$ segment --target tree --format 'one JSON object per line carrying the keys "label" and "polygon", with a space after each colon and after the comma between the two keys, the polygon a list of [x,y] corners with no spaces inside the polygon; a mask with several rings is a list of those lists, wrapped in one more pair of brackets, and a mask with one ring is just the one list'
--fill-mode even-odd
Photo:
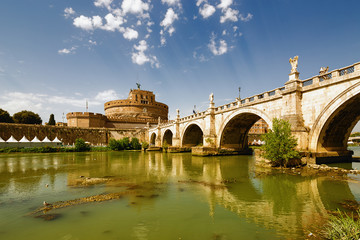
{"label": "tree", "polygon": [[273,166],[288,166],[289,160],[296,159],[300,159],[300,153],[294,149],[297,145],[297,141],[295,137],[291,133],[291,126],[289,122],[285,120],[281,119],[273,118],[273,128],[267,133],[263,135],[263,139],[265,143],[262,147],[263,152],[262,156],[267,159],[271,161]]}
{"label": "tree", "polygon": [[79,152],[90,151],[91,148],[90,145],[85,142],[84,139],[80,138],[79,138],[75,140],[75,151]]}
{"label": "tree", "polygon": [[39,115],[33,112],[24,110],[20,112],[14,114],[13,117],[15,123],[30,124],[41,124],[42,122],[42,120]]}
{"label": "tree", "polygon": [[48,122],[48,125],[53,125],[53,127],[56,123],[55,119],[54,118],[54,114],[51,114]]}
{"label": "tree", "polygon": [[7,123],[12,123],[14,122],[12,118],[7,111],[0,108],[0,122]]}

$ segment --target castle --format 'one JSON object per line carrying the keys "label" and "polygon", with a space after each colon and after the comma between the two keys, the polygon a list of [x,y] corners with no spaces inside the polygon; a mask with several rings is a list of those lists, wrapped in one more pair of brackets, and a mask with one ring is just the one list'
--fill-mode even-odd
{"label": "castle", "polygon": [[138,89],[131,89],[127,99],[109,101],[104,104],[105,115],[97,113],[85,112],[69,112],[66,116],[69,127],[92,128],[109,128],[126,129],[143,128],[148,124],[150,125],[157,124],[159,120],[163,122],[168,120],[168,107],[166,104],[155,101],[155,96],[153,92],[140,89],[140,85],[138,85]]}

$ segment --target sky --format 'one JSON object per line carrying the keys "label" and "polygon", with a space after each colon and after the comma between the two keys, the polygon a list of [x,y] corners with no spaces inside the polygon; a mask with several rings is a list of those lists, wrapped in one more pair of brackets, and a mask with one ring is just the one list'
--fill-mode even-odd
{"label": "sky", "polygon": [[[270,0],[72,0],[1,0],[0,8],[0,107],[12,114],[22,110],[30,110],[39,114],[45,123],[53,112],[57,121],[62,121],[67,112],[84,112],[88,101],[88,111],[104,114],[103,106],[106,101],[127,98],[130,89],[136,88],[136,82],[140,83],[142,89],[152,91],[156,94],[156,101],[168,104],[170,118],[174,119],[178,108],[182,117],[190,115],[195,107],[197,111],[207,110],[210,93],[214,93],[214,100],[216,107],[235,100],[241,87],[241,98],[247,97],[284,86],[291,68],[288,58],[298,55],[300,79],[304,80],[318,74],[320,67],[327,66],[331,70],[347,66],[360,61],[360,13],[360,1],[356,0]],[[360,132],[360,123],[353,129]]]}

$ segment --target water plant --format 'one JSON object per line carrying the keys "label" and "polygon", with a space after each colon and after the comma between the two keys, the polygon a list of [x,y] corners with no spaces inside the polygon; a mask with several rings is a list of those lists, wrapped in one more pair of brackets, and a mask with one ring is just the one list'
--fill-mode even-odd
{"label": "water plant", "polygon": [[347,214],[338,210],[337,214],[335,215],[330,216],[329,222],[328,223],[325,229],[325,237],[328,239],[338,239],[355,240],[360,239],[360,219],[359,221],[358,217],[360,214],[360,210],[357,210],[355,215],[355,217],[353,213],[349,214]]}

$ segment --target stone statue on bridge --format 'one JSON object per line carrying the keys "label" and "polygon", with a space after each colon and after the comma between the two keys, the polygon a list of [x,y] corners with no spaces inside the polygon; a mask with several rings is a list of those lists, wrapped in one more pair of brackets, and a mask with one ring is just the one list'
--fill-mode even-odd
{"label": "stone statue on bridge", "polygon": [[291,57],[289,60],[289,62],[291,65],[292,66],[291,73],[295,73],[297,72],[298,60],[298,56],[296,56],[292,59]]}
{"label": "stone statue on bridge", "polygon": [[319,73],[321,75],[327,73],[329,69],[328,65],[327,67],[321,67]]}
{"label": "stone statue on bridge", "polygon": [[213,103],[214,101],[214,95],[212,92],[209,97],[210,103]]}

